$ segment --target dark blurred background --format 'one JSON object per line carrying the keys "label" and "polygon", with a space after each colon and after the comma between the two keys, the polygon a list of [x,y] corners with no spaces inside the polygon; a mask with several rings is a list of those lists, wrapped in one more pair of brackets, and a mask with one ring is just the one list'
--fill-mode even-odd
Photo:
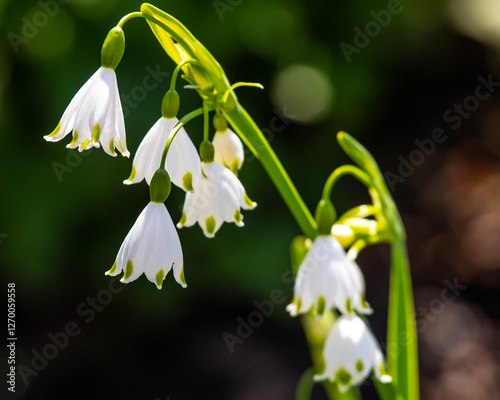
{"label": "dark blurred background", "polygon": [[[100,49],[107,32],[122,16],[139,8],[141,2],[129,0],[15,1],[0,2],[0,174],[2,185],[0,231],[0,276],[4,292],[9,281],[17,284],[17,366],[23,366],[23,376],[17,376],[16,399],[139,399],[143,400],[214,399],[292,399],[296,382],[310,363],[306,342],[298,319],[290,319],[284,309],[292,294],[292,285],[281,277],[289,268],[288,244],[300,231],[261,166],[249,154],[239,177],[259,207],[245,214],[245,229],[226,223],[215,238],[207,241],[198,227],[178,231],[183,245],[188,289],[181,289],[169,274],[160,292],[144,276],[126,287],[103,275],[113,262],[121,242],[150,197],[145,183],[126,188],[121,181],[129,176],[131,159],[111,158],[98,149],[80,153],[66,149],[69,138],[51,145],[41,138],[54,129],[72,96],[100,65]],[[348,131],[372,151],[389,183],[407,228],[419,334],[422,399],[487,400],[499,398],[500,178],[500,4],[497,0],[400,1],[209,0],[153,3],[182,21],[222,64],[231,81],[261,82],[266,90],[238,89],[239,99],[268,137],[311,210],[316,206],[325,180],[333,169],[349,161],[334,140],[338,130]],[[143,136],[160,116],[159,104],[168,85],[173,66],[144,22],[136,19],[126,25],[127,50],[117,72],[126,118],[128,146],[133,156]],[[385,341],[389,268],[388,247],[366,249],[358,259],[367,281],[367,297],[376,312],[369,319],[380,342]],[[240,342],[228,347],[223,334],[237,335],[238,327],[278,288],[287,297]],[[347,179],[335,189],[334,200],[339,213],[369,200],[361,185]],[[181,114],[201,106],[195,91],[181,89]],[[175,189],[166,204],[175,222],[179,219],[184,194]],[[201,121],[193,121],[187,129],[196,144],[202,139]],[[147,91],[142,84],[147,75],[157,79],[159,87]],[[377,398],[369,382],[361,388],[366,399]],[[1,351],[2,374],[8,362]],[[326,398],[319,388],[313,398]],[[5,396],[7,385],[3,382],[0,396]]]}

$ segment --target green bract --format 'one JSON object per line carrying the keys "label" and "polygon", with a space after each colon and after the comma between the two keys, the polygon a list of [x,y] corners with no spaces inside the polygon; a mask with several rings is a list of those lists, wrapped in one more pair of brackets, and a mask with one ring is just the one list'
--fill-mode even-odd
{"label": "green bract", "polygon": [[178,92],[174,90],[168,90],[163,99],[161,108],[163,117],[169,119],[174,118],[177,116],[180,104],[180,101]]}
{"label": "green bract", "polygon": [[108,34],[104,42],[101,53],[101,63],[102,67],[109,68],[115,70],[120,62],[123,56],[125,48],[125,40],[124,33],[121,27],[116,26]]}
{"label": "green bract", "polygon": [[203,141],[200,146],[200,154],[201,160],[205,163],[210,163],[214,161],[214,147],[212,143],[208,141]]}
{"label": "green bract", "polygon": [[321,199],[316,209],[315,216],[316,221],[318,225],[318,229],[320,234],[325,235],[329,235],[334,224],[336,220],[336,212],[334,207],[331,201],[327,199]]}
{"label": "green bract", "polygon": [[170,193],[171,189],[171,181],[169,176],[166,170],[160,167],[156,172],[153,177],[150,184],[150,198],[151,202],[156,203],[164,203],[168,197]]}
{"label": "green bract", "polygon": [[220,114],[216,114],[213,119],[213,123],[214,127],[217,132],[224,132],[227,130],[228,126],[227,120]]}

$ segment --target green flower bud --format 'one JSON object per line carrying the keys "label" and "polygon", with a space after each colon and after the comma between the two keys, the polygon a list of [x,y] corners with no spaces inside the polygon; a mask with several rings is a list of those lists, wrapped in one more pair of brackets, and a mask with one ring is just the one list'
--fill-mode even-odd
{"label": "green flower bud", "polygon": [[169,119],[176,117],[179,109],[180,101],[178,92],[174,90],[169,90],[165,95],[162,101],[161,109],[163,117]]}
{"label": "green flower bud", "polygon": [[214,161],[214,148],[213,144],[209,141],[205,141],[201,143],[200,148],[200,156],[202,161],[206,163],[210,163]]}
{"label": "green flower bud", "polygon": [[169,195],[171,190],[171,181],[169,176],[166,170],[160,167],[155,173],[151,181],[150,186],[150,198],[151,202],[163,204]]}
{"label": "green flower bud", "polygon": [[315,218],[318,225],[318,229],[320,234],[325,235],[329,235],[337,217],[335,209],[333,205],[330,200],[326,200],[322,199],[318,204],[315,214]]}
{"label": "green flower bud", "polygon": [[223,132],[227,130],[228,126],[227,120],[221,115],[223,114],[216,114],[213,119],[213,124],[217,132]]}
{"label": "green flower bud", "polygon": [[115,70],[122,58],[124,53],[125,47],[125,39],[123,30],[117,26],[110,31],[107,36],[105,40],[102,48],[101,57],[101,63],[102,67],[109,68]]}

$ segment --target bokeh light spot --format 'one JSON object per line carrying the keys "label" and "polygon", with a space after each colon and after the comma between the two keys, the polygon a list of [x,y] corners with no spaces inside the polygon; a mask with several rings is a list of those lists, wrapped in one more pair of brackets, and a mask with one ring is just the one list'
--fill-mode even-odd
{"label": "bokeh light spot", "polygon": [[288,118],[295,121],[305,123],[311,123],[317,121],[326,115],[332,105],[334,90],[333,84],[327,74],[323,71],[314,67],[298,64],[294,64],[279,73],[275,79],[271,92],[272,100],[276,107]]}

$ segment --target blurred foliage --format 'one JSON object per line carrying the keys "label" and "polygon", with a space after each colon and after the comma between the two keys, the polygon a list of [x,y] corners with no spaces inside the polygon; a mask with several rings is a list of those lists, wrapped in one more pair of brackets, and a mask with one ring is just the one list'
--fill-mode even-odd
{"label": "blurred foliage", "polygon": [[[198,398],[279,399],[292,398],[297,379],[310,363],[298,322],[287,317],[283,306],[230,355],[221,335],[226,331],[235,333],[238,317],[246,318],[255,308],[252,301],[269,299],[272,290],[281,289],[290,300],[292,285],[281,277],[289,269],[288,248],[291,239],[300,233],[264,171],[250,154],[239,176],[252,199],[260,203],[256,210],[244,213],[245,228],[225,224],[215,238],[207,241],[198,227],[180,230],[188,289],[182,290],[169,275],[161,292],[143,277],[131,284],[88,325],[77,312],[77,306],[109,286],[109,277],[104,276],[133,222],[149,199],[145,182],[128,188],[121,184],[130,172],[131,159],[111,158],[98,149],[82,153],[66,150],[67,139],[51,145],[41,138],[53,130],[72,96],[100,65],[100,49],[106,34],[122,16],[139,8],[141,1],[95,0],[50,1],[2,0],[0,6],[0,152],[2,186],[0,232],[9,235],[0,242],[1,282],[16,282],[18,297],[19,362],[30,363],[32,347],[40,349],[48,342],[47,333],[63,330],[67,321],[77,321],[83,332],[38,376],[32,378],[25,399],[60,398],[84,399],[127,398]],[[401,1],[402,12],[391,16],[391,21],[348,63],[339,45],[343,42],[353,44],[357,27],[363,29],[376,12],[387,9],[387,0],[346,2],[290,0],[185,1],[153,3],[182,21],[222,65],[231,81],[261,82],[266,90],[238,89],[238,97],[265,132],[311,210],[315,207],[328,174],[347,160],[334,140],[338,130],[348,131],[374,153],[383,171],[396,171],[400,161],[415,149],[415,140],[429,137],[433,128],[444,127],[442,112],[474,91],[478,78],[499,70],[497,50],[459,35],[447,12],[454,2]],[[458,130],[448,132],[449,138],[412,176],[396,186],[395,197],[409,231],[410,253],[418,294],[430,287],[443,288],[443,278],[458,276],[469,288],[462,298],[482,309],[486,318],[500,318],[498,312],[487,307],[488,294],[499,287],[498,258],[486,270],[455,249],[468,222],[448,213],[457,199],[443,192],[448,153],[471,138],[482,142],[478,154],[489,154],[487,169],[498,180],[500,101],[497,92]],[[128,145],[133,157],[142,137],[160,116],[160,102],[170,80],[162,77],[156,90],[142,91],[143,79],[154,70],[171,73],[173,67],[145,23],[136,19],[125,26],[127,49],[117,72],[123,104],[129,98],[126,120]],[[378,313],[371,320],[378,338],[384,338],[388,271],[386,248],[363,252],[359,262],[366,275],[368,298]],[[303,81],[287,87],[285,99],[278,103],[281,72],[298,65],[317,71],[319,85],[330,93],[323,110],[308,122],[286,112],[288,95],[297,112],[315,96]],[[369,199],[361,186],[347,180],[339,185],[333,199],[339,212]],[[201,105],[195,92],[180,88],[182,115]],[[184,195],[176,189],[166,203],[174,221],[179,219]],[[202,139],[202,121],[193,121],[187,129],[196,144]],[[438,378],[427,379],[423,393],[432,393]],[[285,123],[278,130],[273,122],[277,113]],[[12,46],[13,35],[25,37],[19,44]],[[462,264],[447,262],[459,254]],[[368,399],[372,392],[368,385],[363,389]],[[499,254],[494,244],[485,251]],[[468,154],[455,149],[465,162]],[[216,3],[227,5],[222,14]],[[66,171],[58,177],[54,167]]]}

